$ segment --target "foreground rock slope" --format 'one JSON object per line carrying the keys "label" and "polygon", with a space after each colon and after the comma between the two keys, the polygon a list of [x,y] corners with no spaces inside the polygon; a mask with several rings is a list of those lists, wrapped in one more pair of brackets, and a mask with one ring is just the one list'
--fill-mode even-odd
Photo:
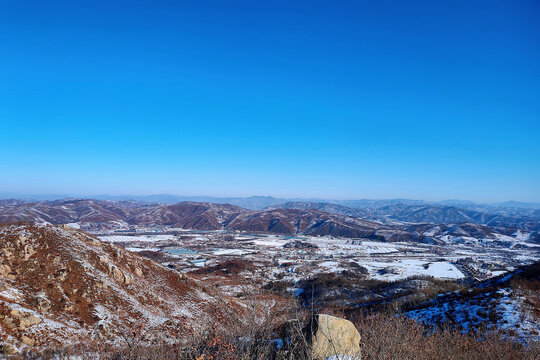
{"label": "foreground rock slope", "polygon": [[240,309],[239,303],[208,287],[200,281],[171,271],[150,260],[138,256],[114,245],[102,243],[88,234],[65,227],[46,225],[2,225],[0,231],[0,352],[15,352],[28,347],[63,345],[83,341],[117,342],[140,324],[144,324],[145,331],[159,333],[163,339],[173,339],[190,329],[213,323],[222,309]]}

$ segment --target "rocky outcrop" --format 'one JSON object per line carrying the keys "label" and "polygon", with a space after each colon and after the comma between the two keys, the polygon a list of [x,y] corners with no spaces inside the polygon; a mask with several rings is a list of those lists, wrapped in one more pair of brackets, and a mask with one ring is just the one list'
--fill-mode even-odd
{"label": "rocky outcrop", "polygon": [[40,317],[32,313],[24,312],[18,311],[20,310],[13,309],[6,314],[0,315],[0,320],[4,326],[12,330],[23,331],[32,326],[38,324],[42,321]]}
{"label": "rocky outcrop", "polygon": [[352,323],[345,319],[328,315],[319,314],[314,317],[311,328],[312,332],[312,357],[316,360],[325,360],[333,356],[346,355],[348,359],[353,358],[360,358],[360,334]]}
{"label": "rocky outcrop", "polygon": [[[101,256],[99,261],[107,266],[107,272],[112,278],[121,283],[128,285],[134,283],[134,277],[128,273],[124,272],[118,267],[112,264],[106,256]],[[135,273],[140,277],[142,276],[142,272],[140,268],[136,268]]]}
{"label": "rocky outcrop", "polygon": [[214,288],[195,278],[174,272],[150,260],[111,244],[106,244],[83,232],[71,228],[48,225],[3,225],[0,229],[0,355],[24,350],[29,347],[40,347],[61,345],[91,339],[112,343],[120,341],[122,334],[130,331],[134,323],[141,323],[149,333],[159,334],[160,338],[172,340],[185,336],[185,332],[216,322],[216,317],[221,308],[242,312],[239,300],[227,297]]}

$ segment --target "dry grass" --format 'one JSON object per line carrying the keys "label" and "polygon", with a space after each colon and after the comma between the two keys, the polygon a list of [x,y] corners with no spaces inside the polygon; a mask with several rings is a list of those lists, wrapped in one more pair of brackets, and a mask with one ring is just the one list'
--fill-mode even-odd
{"label": "dry grass", "polygon": [[[307,311],[296,308],[293,303],[279,309],[273,309],[263,321],[254,302],[252,311],[241,319],[236,318],[233,314],[224,314],[219,324],[213,324],[204,330],[193,331],[175,344],[167,344],[159,340],[159,334],[149,334],[138,328],[126,335],[124,344],[116,347],[111,347],[102,343],[85,343],[64,349],[50,350],[45,352],[24,354],[21,358],[32,359],[66,359],[74,355],[79,355],[81,359],[130,360],[146,359],[151,360],[246,360],[250,359],[261,360],[311,360],[306,327],[311,314]],[[408,318],[377,313],[370,315],[358,315],[351,319],[362,336],[361,344],[363,360],[393,360],[397,359],[434,360],[446,359],[457,360],[507,360],[520,359],[527,360],[540,359],[540,347],[536,344],[531,344],[527,347],[493,333],[465,334],[447,329],[428,330],[420,324]],[[283,346],[275,346],[283,340]]]}
{"label": "dry grass", "polygon": [[369,360],[411,359],[419,360],[451,359],[459,360],[507,360],[514,359],[531,360],[540,358],[540,347],[536,344],[530,344],[527,348],[523,345],[509,340],[496,333],[463,334],[458,331],[447,329],[439,329],[432,331],[428,331],[420,324],[408,318],[385,315],[380,313],[354,319],[354,323],[362,336],[362,360]]}

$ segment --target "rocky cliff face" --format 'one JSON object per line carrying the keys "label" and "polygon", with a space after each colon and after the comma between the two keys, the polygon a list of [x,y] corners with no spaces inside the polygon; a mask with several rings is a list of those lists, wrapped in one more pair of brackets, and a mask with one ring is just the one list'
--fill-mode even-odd
{"label": "rocky cliff face", "polygon": [[194,327],[200,327],[207,323],[215,323],[214,317],[220,314],[221,309],[240,309],[238,302],[225,296],[196,279],[170,271],[155,263],[113,245],[102,243],[97,239],[82,232],[64,227],[48,225],[0,225],[0,351],[13,352],[29,346],[61,345],[88,340],[116,343],[137,324],[144,324],[146,331],[158,331],[163,338],[174,338]]}

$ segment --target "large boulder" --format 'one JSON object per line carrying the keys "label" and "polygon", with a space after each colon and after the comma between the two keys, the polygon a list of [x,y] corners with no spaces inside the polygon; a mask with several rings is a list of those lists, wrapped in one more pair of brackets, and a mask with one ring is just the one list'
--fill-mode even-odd
{"label": "large boulder", "polygon": [[339,355],[349,355],[344,358],[360,358],[360,334],[352,323],[348,320],[333,316],[323,314],[319,314],[314,316],[311,327],[312,335],[312,357],[316,360],[324,360],[330,357],[337,359]]}

